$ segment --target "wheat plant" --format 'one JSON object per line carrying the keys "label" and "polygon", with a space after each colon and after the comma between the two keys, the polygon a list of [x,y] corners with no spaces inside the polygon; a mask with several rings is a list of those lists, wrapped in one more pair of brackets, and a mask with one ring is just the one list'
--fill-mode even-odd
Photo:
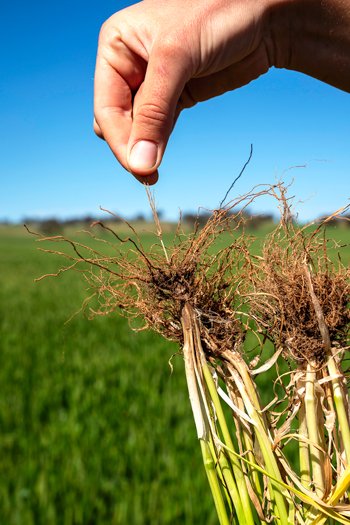
{"label": "wheat plant", "polygon": [[[291,211],[292,204],[282,183],[269,187],[260,187],[231,203],[214,211],[203,229],[196,226],[192,234],[186,236],[181,229],[181,219],[172,245],[165,247],[153,197],[147,189],[157,228],[157,239],[150,251],[146,253],[136,232],[130,224],[131,237],[123,238],[99,221],[93,224],[111,232],[111,241],[95,238],[115,251],[106,255],[61,236],[47,238],[39,234],[38,239],[71,244],[72,253],[49,250],[62,255],[68,263],[56,273],[74,270],[83,274],[92,292],[83,305],[84,315],[93,316],[116,312],[128,318],[133,329],[151,329],[168,339],[179,343],[184,360],[189,396],[204,464],[220,525],[273,523],[285,525],[321,525],[335,522],[350,523],[350,509],[348,491],[350,484],[350,412],[347,383],[346,359],[349,345],[350,301],[349,270],[342,265],[340,257],[336,265],[329,259],[329,249],[337,251],[337,243],[327,240],[325,232],[328,222],[342,213],[346,208],[310,227],[299,227]],[[269,195],[277,200],[282,215],[278,227],[264,240],[260,256],[251,249],[254,238],[246,233],[247,223],[245,208],[262,195]],[[254,378],[273,370],[275,376],[271,402],[264,406]],[[229,246],[220,247],[220,239],[223,234],[231,236]],[[281,362],[285,363],[288,371],[280,373]],[[292,457],[297,447],[299,462]],[[273,349],[266,359],[267,348]]]}

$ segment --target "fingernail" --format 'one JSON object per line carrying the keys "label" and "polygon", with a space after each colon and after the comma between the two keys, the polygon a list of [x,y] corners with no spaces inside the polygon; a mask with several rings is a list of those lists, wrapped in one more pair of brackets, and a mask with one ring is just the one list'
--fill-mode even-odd
{"label": "fingernail", "polygon": [[129,164],[131,168],[135,168],[141,170],[148,170],[152,168],[156,165],[157,160],[158,148],[154,142],[142,140],[134,144],[129,155]]}

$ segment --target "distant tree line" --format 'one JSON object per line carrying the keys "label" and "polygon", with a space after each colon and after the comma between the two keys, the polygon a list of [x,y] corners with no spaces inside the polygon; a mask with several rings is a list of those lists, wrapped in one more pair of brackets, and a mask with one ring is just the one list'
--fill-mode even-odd
{"label": "distant tree line", "polygon": [[[263,225],[275,222],[272,214],[257,214],[251,215],[248,211],[241,212],[238,210],[234,211],[229,211],[227,215],[233,219],[237,224],[241,221],[246,221],[250,228],[257,228]],[[184,213],[182,216],[182,222],[186,223],[193,224],[197,223],[201,228],[205,224],[211,215],[212,212],[208,211],[204,209],[200,209],[198,214],[191,212]]]}
{"label": "distant tree line", "polygon": [[[27,217],[22,222],[28,225],[34,225],[42,233],[46,235],[51,235],[61,231],[66,227],[76,227],[84,229],[89,229],[92,223],[99,220],[103,222],[114,223],[119,223],[123,220],[117,216],[109,215],[101,217],[87,215],[80,218],[79,217],[62,220],[54,217],[45,219]],[[277,221],[272,214],[251,214],[246,210],[240,213],[239,210],[233,210],[228,213],[237,224],[240,219],[244,218],[250,228],[254,229]],[[198,213],[190,211],[182,214],[182,223],[192,227],[197,223],[202,228],[209,218],[212,212],[205,209],[200,209]],[[328,223],[328,227],[350,227],[350,214],[346,214],[339,218],[333,218]],[[142,213],[138,213],[127,220],[131,222],[140,222],[153,221],[153,216],[148,217]],[[8,220],[0,221],[0,226],[10,226],[11,224]],[[164,215],[163,210],[157,210],[158,217],[161,221]],[[326,214],[320,218],[324,219],[328,216]]]}
{"label": "distant tree line", "polygon": [[[89,215],[67,219],[59,219],[55,217],[40,219],[33,217],[24,218],[21,222],[27,225],[35,226],[43,235],[52,235],[58,232],[61,232],[65,227],[69,227],[85,229],[89,229],[92,223],[99,221],[106,223],[111,226],[114,224],[122,222],[122,218],[118,218],[117,214],[113,215],[108,215],[100,216],[100,217]],[[145,222],[148,220],[153,220],[152,215],[148,218],[142,213],[138,213],[134,216],[127,219],[130,222]],[[0,223],[1,226],[10,225],[10,222],[5,221]],[[158,212],[159,219],[161,219],[163,215],[162,210]]]}
{"label": "distant tree line", "polygon": [[[113,215],[107,215],[100,217],[89,215],[67,219],[60,219],[53,217],[42,219],[34,217],[26,217],[21,222],[29,226],[34,227],[39,231],[45,235],[52,235],[61,232],[64,227],[72,227],[84,229],[89,229],[92,223],[99,220],[110,225],[114,223],[121,223],[123,219]],[[212,212],[201,208],[198,213],[190,211],[182,214],[182,223],[192,227],[197,223],[201,228],[207,222]],[[250,227],[255,228],[274,220],[273,216],[269,214],[265,215],[262,214],[253,216],[245,212],[236,217],[239,211],[229,212],[229,216],[231,215],[233,220],[238,222],[240,217],[249,222]],[[139,222],[154,221],[151,215],[147,217],[144,213],[138,213],[132,217],[127,219],[130,222]],[[164,216],[163,210],[157,210],[158,218],[162,220]],[[0,226],[9,226],[12,224],[8,221],[0,221]]]}
{"label": "distant tree line", "polygon": [[31,218],[32,217],[25,218],[22,222],[27,225],[34,225],[39,231],[45,235],[51,235],[61,231],[66,227],[77,227],[83,229],[89,229],[92,223],[99,220],[110,223],[112,222],[116,223],[122,221],[118,217],[110,216],[102,218],[100,217],[96,217],[89,215],[87,215],[80,218],[79,217],[62,220],[54,217],[49,218],[45,219]]}
{"label": "distant tree line", "polygon": [[[350,214],[345,214],[343,215],[338,216],[340,217],[335,217],[328,221],[327,224],[328,227],[350,227]],[[321,220],[324,220],[327,216],[327,214],[320,217]]]}

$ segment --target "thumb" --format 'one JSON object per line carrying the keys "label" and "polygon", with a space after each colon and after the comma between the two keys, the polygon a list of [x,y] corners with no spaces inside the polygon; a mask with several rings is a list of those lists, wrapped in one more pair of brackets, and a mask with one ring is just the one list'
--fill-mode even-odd
{"label": "thumb", "polygon": [[174,50],[174,46],[168,46],[163,44],[160,50],[152,50],[143,84],[139,89],[135,97],[133,111],[133,121],[127,149],[127,159],[130,171],[136,175],[148,175],[154,172],[161,163],[168,140],[173,128],[178,112],[178,102],[186,83],[190,77],[186,64],[187,60],[178,48]]}

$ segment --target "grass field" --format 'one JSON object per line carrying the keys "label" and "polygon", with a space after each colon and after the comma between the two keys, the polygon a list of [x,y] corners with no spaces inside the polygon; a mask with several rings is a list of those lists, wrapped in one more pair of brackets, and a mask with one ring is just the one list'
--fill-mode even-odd
{"label": "grass field", "polygon": [[[216,515],[203,467],[187,393],[182,356],[173,358],[174,372],[171,378],[168,358],[180,348],[148,332],[133,333],[125,320],[116,316],[104,317],[89,321],[78,314],[65,328],[65,354],[63,360],[63,324],[78,309],[87,295],[86,286],[76,273],[69,273],[35,283],[34,279],[44,274],[57,271],[62,262],[59,258],[38,252],[34,237],[17,228],[0,228],[0,370],[1,384],[0,407],[0,523],[6,525],[97,525],[127,524],[136,525],[217,524]],[[330,234],[346,243],[350,241],[350,229],[331,230]],[[342,262],[350,263],[350,250],[345,248]],[[265,391],[266,401],[270,400],[271,385],[267,385]],[[149,234],[142,234],[146,245],[152,243]]]}

